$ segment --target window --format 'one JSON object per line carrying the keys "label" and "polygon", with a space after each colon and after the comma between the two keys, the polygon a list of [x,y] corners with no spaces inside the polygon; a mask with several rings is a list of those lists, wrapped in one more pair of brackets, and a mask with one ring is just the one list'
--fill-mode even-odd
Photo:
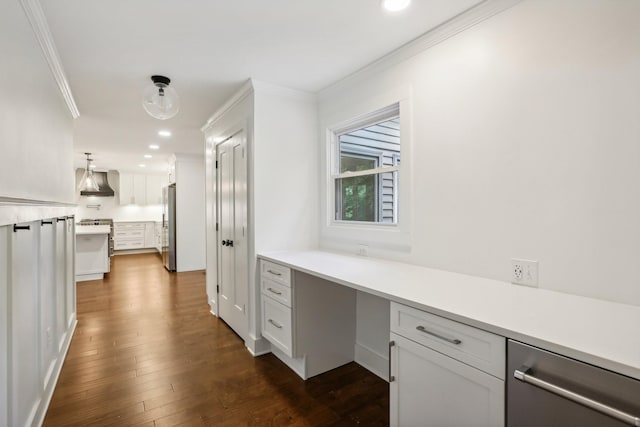
{"label": "window", "polygon": [[335,221],[342,221],[372,223],[398,224],[398,174],[400,162],[400,121],[398,105],[396,105],[357,122],[353,125],[334,134],[337,145],[334,173],[333,177],[335,192]]}

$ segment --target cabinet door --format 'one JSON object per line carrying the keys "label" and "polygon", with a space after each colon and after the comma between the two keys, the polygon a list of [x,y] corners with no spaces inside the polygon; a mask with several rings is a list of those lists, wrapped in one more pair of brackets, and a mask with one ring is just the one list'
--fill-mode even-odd
{"label": "cabinet door", "polygon": [[423,425],[445,427],[449,426],[462,427],[498,427],[504,425],[504,381],[405,338],[393,333],[390,337],[394,344],[391,348],[391,374],[393,378],[390,384],[390,426],[414,426]]}
{"label": "cabinet door", "polygon": [[151,248],[155,247],[155,223],[149,222],[145,224],[144,247],[147,248]]}
{"label": "cabinet door", "polygon": [[133,203],[139,205],[147,205],[146,179],[146,175],[133,174]]}
{"label": "cabinet door", "polygon": [[165,175],[146,175],[146,204],[151,205],[157,205],[162,203],[162,188],[165,183]]}
{"label": "cabinet door", "polygon": [[146,205],[146,179],[145,175],[126,173],[120,173],[120,188],[119,199],[121,205],[135,204],[140,205]]}
{"label": "cabinet door", "polygon": [[133,174],[120,172],[119,200],[121,205],[126,205],[134,203],[134,193]]}

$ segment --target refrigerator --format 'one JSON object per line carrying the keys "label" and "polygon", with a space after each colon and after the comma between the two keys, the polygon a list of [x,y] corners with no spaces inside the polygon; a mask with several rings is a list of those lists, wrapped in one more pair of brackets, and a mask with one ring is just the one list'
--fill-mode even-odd
{"label": "refrigerator", "polygon": [[175,183],[163,188],[162,204],[163,208],[162,221],[162,256],[164,265],[166,269],[173,272],[176,271],[176,186]]}

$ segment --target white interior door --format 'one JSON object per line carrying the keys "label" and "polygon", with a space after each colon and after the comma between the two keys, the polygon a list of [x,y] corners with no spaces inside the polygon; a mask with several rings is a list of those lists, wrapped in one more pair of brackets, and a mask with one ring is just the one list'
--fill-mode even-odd
{"label": "white interior door", "polygon": [[247,205],[247,187],[245,159],[245,138],[243,130],[217,146],[217,162],[219,225],[218,236],[218,254],[219,316],[244,339],[247,329],[248,272],[246,235]]}

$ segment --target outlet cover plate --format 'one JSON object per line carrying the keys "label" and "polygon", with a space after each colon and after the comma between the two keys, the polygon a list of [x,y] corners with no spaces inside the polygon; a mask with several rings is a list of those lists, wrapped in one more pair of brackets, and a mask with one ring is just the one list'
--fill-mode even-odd
{"label": "outlet cover plate", "polygon": [[519,259],[511,259],[511,283],[522,285],[533,287],[538,287],[538,261],[533,260]]}

